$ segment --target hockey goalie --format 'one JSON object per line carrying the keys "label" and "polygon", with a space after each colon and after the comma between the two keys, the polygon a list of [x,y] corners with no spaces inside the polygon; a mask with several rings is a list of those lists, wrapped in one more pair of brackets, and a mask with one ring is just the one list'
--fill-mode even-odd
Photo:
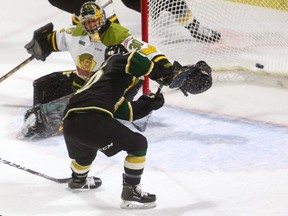
{"label": "hockey goalie", "polygon": [[[73,92],[82,87],[109,56],[120,53],[126,52],[130,53],[134,50],[139,50],[144,55],[154,62],[154,67],[160,67],[164,74],[162,78],[157,80],[157,82],[170,88],[179,88],[187,97],[188,93],[194,94],[198,94],[203,92],[210,88],[212,84],[211,69],[203,60],[194,65],[182,66],[177,62],[172,65],[164,54],[157,50],[157,48],[143,41],[136,39],[130,34],[128,30],[116,23],[113,23],[106,19],[104,11],[99,18],[102,20],[103,31],[91,32],[89,19],[90,13],[95,11],[86,10],[84,17],[79,25],[58,31],[53,31],[53,24],[50,23],[36,30],[31,41],[25,47],[29,53],[35,57],[35,59],[44,61],[52,52],[63,51],[69,51],[73,57],[76,67],[76,72],[58,72],[42,77],[34,82],[34,106],[25,113],[24,122],[19,137],[37,138],[44,138],[60,134],[62,133],[62,118],[63,112]],[[127,101],[131,101],[141,86],[141,79],[135,78],[125,93],[124,97]],[[84,27],[86,22],[89,28]]]}
{"label": "hockey goalie", "polygon": [[[62,116],[69,99],[73,93],[73,89],[71,79],[68,77],[73,76],[73,72],[56,72],[34,81],[34,106],[30,109],[26,111],[24,118],[24,123],[18,137],[23,138],[23,137],[30,138],[45,138],[61,134],[63,130]],[[179,89],[187,97],[188,93],[193,94],[199,94],[209,89],[212,85],[212,81],[211,68],[203,61],[199,61],[194,65],[182,66],[176,61],[175,61],[171,70],[165,78],[158,80],[159,83],[167,86],[170,88]],[[125,97],[131,101],[136,94],[138,90],[141,86],[142,82],[139,82],[138,85],[126,93]],[[50,86],[52,82],[55,86]]]}
{"label": "hockey goalie", "polygon": [[[71,96],[75,90],[73,87],[73,81],[72,77],[76,75],[74,71],[63,71],[61,72],[55,72],[40,78],[33,82],[34,90],[34,106],[28,110],[26,112],[24,116],[24,123],[18,136],[18,138],[47,138],[52,136],[61,135],[63,131],[63,127],[62,116]],[[170,75],[157,81],[162,85],[165,85],[172,88],[181,90],[188,97],[188,93],[193,94],[199,94],[209,89],[212,85],[212,80],[211,69],[203,60],[194,65],[182,66],[176,61],[175,61],[172,68],[167,70]],[[124,97],[129,101],[133,100],[133,98],[137,93],[143,82],[140,80],[135,86],[125,93]],[[111,52],[112,47],[108,47],[106,55],[108,56],[115,51]]]}

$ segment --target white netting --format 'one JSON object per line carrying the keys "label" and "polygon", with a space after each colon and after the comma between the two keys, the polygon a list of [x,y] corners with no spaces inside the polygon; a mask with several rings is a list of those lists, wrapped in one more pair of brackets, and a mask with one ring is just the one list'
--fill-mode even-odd
{"label": "white netting", "polygon": [[[162,51],[172,60],[177,60],[183,64],[193,64],[200,60],[205,60],[216,71],[233,71],[237,76],[242,73],[250,75],[260,74],[265,76],[268,74],[269,78],[284,77],[288,77],[288,0],[187,0],[186,2],[189,10],[184,7],[181,0],[168,1],[166,0],[149,0],[149,42],[157,47]],[[189,23],[193,22],[195,18],[200,24],[198,31],[205,31],[206,28],[210,29],[221,34],[220,40],[215,42],[200,40],[192,36],[190,31],[187,27]],[[189,11],[193,11],[189,21],[184,20],[183,14],[189,15]],[[178,5],[179,14],[171,13],[172,8]],[[265,67],[261,69],[254,66],[259,63]],[[174,2],[174,4],[167,4],[167,2]],[[181,24],[178,20],[182,17]],[[196,34],[194,29],[193,34]]]}

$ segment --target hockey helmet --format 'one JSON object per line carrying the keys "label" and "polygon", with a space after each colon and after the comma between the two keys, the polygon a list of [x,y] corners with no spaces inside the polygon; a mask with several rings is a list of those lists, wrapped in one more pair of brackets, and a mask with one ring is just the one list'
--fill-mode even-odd
{"label": "hockey helmet", "polygon": [[94,34],[98,34],[99,29],[106,23],[106,18],[104,10],[99,6],[93,2],[87,2],[83,4],[80,10],[80,13],[79,20],[82,27],[89,35],[93,36]]}

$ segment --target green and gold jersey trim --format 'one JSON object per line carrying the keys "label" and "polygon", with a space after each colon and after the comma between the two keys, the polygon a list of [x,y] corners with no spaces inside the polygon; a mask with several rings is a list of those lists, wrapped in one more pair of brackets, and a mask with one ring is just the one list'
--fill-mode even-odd
{"label": "green and gold jersey trim", "polygon": [[138,52],[135,51],[131,53],[127,61],[127,64],[125,70],[126,73],[131,75],[134,76],[139,77],[145,75],[143,76],[148,76],[151,72],[154,66],[154,63],[147,58],[143,58]]}
{"label": "green and gold jersey trim", "polygon": [[52,51],[57,52],[59,51],[56,40],[56,31],[53,31],[50,36],[51,37],[47,39],[50,40],[51,45],[52,49]]}
{"label": "green and gold jersey trim", "polygon": [[79,113],[87,111],[100,111],[105,113],[109,115],[113,118],[113,113],[112,113],[109,111],[105,109],[98,107],[84,107],[80,108],[73,108],[69,110],[68,111],[62,119],[63,121],[66,117],[67,118],[68,115],[73,112],[77,112]]}

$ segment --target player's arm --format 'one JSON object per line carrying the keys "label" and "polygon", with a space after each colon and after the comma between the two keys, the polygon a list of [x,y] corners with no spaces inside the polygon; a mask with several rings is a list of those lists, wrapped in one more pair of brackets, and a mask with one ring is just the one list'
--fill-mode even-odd
{"label": "player's arm", "polygon": [[136,39],[134,36],[129,33],[129,30],[119,24],[107,21],[105,25],[101,28],[99,32],[102,43],[108,47],[108,46],[121,44],[127,51],[128,52],[132,52],[136,50],[137,51],[148,58],[148,59],[158,63],[168,68],[173,66],[172,65],[166,56],[159,50],[156,47],[141,40]]}
{"label": "player's arm", "polygon": [[142,95],[139,99],[135,101],[129,102],[123,97],[115,106],[115,108],[114,117],[120,119],[132,122],[132,121],[143,118],[144,117],[148,115],[152,110],[156,110],[160,108],[164,105],[164,97],[162,93],[158,95],[153,94],[147,95]]}
{"label": "player's arm", "polygon": [[168,87],[173,88],[179,88],[187,97],[188,93],[194,94],[198,94],[207,91],[212,85],[212,71],[210,66],[204,61],[200,61],[193,65],[181,66],[176,60],[172,67],[166,67],[163,64],[155,63],[144,56],[139,52],[134,51],[130,54],[125,68],[125,72],[134,76],[138,77],[142,75],[148,76],[162,85],[170,86]]}
{"label": "player's arm", "polygon": [[69,49],[69,47],[68,47],[70,43],[68,43],[75,28],[73,26],[69,29],[63,29],[59,31],[53,31],[53,27],[54,28],[52,23],[49,23],[45,25],[34,31],[33,37],[31,41],[27,44],[25,46],[25,50],[33,56],[38,60],[40,60],[45,61],[46,59],[52,52],[65,51]]}

